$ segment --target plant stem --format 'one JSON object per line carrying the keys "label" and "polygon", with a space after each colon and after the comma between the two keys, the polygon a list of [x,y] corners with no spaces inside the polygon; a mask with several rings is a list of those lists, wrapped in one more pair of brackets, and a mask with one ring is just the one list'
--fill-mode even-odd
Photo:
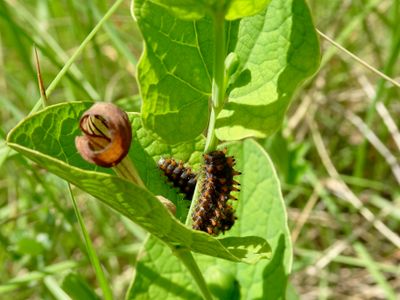
{"label": "plant stem", "polygon": [[200,174],[197,180],[197,185],[196,183],[195,189],[193,195],[192,201],[189,209],[185,223],[185,225],[191,227],[192,225],[192,214],[196,205],[198,201],[199,194],[200,188],[200,181],[203,179]]}
{"label": "plant stem", "polygon": [[[207,137],[204,152],[206,153],[216,149],[218,144],[218,140],[215,134],[215,128],[217,116],[222,109],[224,104],[225,90],[225,58],[226,54],[225,45],[225,29],[224,18],[225,12],[223,6],[214,12],[214,39],[215,47],[214,58],[213,75],[212,86],[211,109]],[[197,201],[200,182],[202,180],[198,180],[194,193],[194,195],[185,224],[187,225],[191,225],[191,216]]]}
{"label": "plant stem", "polygon": [[134,165],[130,158],[127,155],[117,166],[113,167],[113,169],[117,175],[123,178],[127,179],[140,186],[141,187],[146,188],[144,183],[141,178]]}
{"label": "plant stem", "polygon": [[89,258],[94,269],[101,288],[103,292],[104,299],[108,300],[112,300],[113,296],[109,285],[107,281],[102,268],[98,257],[95,251],[86,228],[79,210],[75,199],[72,192],[70,184],[68,182],[68,188],[69,192],[73,205],[75,213],[83,235],[88,254]]}
{"label": "plant stem", "polygon": [[218,144],[218,140],[215,134],[215,128],[217,116],[223,108],[225,92],[224,77],[224,63],[226,54],[225,47],[225,38],[224,17],[225,13],[222,7],[219,10],[215,11],[214,18],[214,40],[215,44],[214,61],[212,88],[211,111],[208,130],[205,151],[206,153],[216,149]]}
{"label": "plant stem", "polygon": [[[218,140],[215,134],[215,130],[216,120],[218,115],[222,109],[224,104],[225,90],[225,58],[226,54],[225,45],[225,18],[224,20],[225,12],[222,4],[214,13],[214,42],[215,46],[212,87],[211,110],[205,148],[204,152],[206,153],[216,149],[218,144]],[[192,254],[189,250],[181,248],[172,249],[174,253],[183,263],[189,271],[196,282],[202,294],[204,299],[209,300],[213,299],[202,274]],[[197,198],[200,180],[198,180],[190,209],[186,221],[186,225],[190,225],[191,221],[191,215],[197,201]]]}
{"label": "plant stem", "polygon": [[189,250],[182,248],[173,248],[172,250],[178,259],[179,258],[189,271],[197,284],[201,292],[204,299],[207,300],[211,300],[213,299],[202,274],[192,254]]}

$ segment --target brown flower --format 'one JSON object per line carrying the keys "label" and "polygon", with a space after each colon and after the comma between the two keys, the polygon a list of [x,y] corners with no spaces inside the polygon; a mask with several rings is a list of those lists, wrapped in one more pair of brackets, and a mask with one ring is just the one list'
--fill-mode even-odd
{"label": "brown flower", "polygon": [[84,135],[76,137],[75,144],[78,151],[84,159],[91,163],[104,167],[112,167],[118,164],[128,153],[130,147],[132,136],[131,125],[126,113],[113,104],[109,103],[96,103],[88,110],[83,114],[80,120],[80,127]]}

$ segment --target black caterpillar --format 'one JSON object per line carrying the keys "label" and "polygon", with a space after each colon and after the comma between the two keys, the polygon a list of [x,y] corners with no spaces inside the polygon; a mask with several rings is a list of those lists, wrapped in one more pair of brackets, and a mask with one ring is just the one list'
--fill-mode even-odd
{"label": "black caterpillar", "polygon": [[178,162],[171,158],[160,158],[158,162],[158,166],[163,172],[166,177],[172,182],[173,186],[179,189],[179,191],[185,195],[185,199],[192,200],[193,195],[196,184],[197,183],[196,174],[192,172],[191,168],[184,167],[183,163],[182,161]]}
{"label": "black caterpillar", "polygon": [[203,155],[204,161],[204,167],[205,177],[201,189],[201,194],[192,214],[193,225],[193,229],[204,231],[211,235],[217,235],[222,232],[223,233],[228,230],[233,226],[236,218],[233,207],[228,202],[229,199],[238,200],[231,195],[231,191],[240,191],[236,186],[241,185],[232,178],[241,173],[234,170],[235,160],[232,156],[226,156],[226,149],[222,151],[214,151]]}

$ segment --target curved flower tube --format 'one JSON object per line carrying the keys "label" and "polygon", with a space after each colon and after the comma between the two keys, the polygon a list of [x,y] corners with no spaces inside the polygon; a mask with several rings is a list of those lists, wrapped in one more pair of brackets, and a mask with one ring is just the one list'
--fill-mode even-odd
{"label": "curved flower tube", "polygon": [[75,144],[78,151],[85,160],[91,163],[104,167],[112,167],[117,165],[128,153],[132,138],[131,124],[126,113],[113,104],[109,103],[96,103],[88,110],[83,114],[80,120],[80,125],[83,135],[76,137]]}

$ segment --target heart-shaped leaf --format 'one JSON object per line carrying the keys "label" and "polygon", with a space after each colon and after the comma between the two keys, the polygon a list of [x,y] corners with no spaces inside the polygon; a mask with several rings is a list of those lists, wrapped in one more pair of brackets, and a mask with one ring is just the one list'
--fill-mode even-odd
{"label": "heart-shaped leaf", "polygon": [[[279,180],[271,162],[265,151],[255,141],[247,140],[243,143],[234,143],[228,145],[229,154],[234,154],[237,161],[237,169],[243,173],[239,178],[241,185],[237,209],[238,220],[231,230],[226,233],[226,238],[228,242],[231,236],[244,236],[252,234],[271,240],[272,253],[273,259],[269,261],[263,261],[251,266],[232,263],[196,254],[196,259],[200,264],[203,274],[215,273],[219,271],[226,275],[216,282],[209,282],[219,293],[219,299],[238,299],[234,281],[226,287],[223,283],[235,277],[240,291],[240,299],[283,299],[288,275],[291,269],[292,259],[292,250],[284,201],[281,194]],[[200,295],[190,276],[177,259],[171,256],[171,252],[166,246],[155,239],[149,239],[143,249],[143,256],[137,264],[137,271],[135,280],[128,294],[128,299],[200,299]]]}
{"label": "heart-shaped leaf", "polygon": [[[320,58],[318,41],[308,8],[303,0],[273,0],[260,14],[225,23],[228,52],[235,52],[239,60],[239,69],[231,76],[227,91],[228,101],[218,117],[216,134],[220,140],[236,140],[248,137],[266,137],[279,128],[295,91],[302,82],[317,70]],[[138,66],[138,78],[143,98],[142,117],[145,126],[154,131],[171,144],[191,139],[202,133],[208,124],[209,112],[209,102],[213,72],[213,57],[215,48],[213,20],[208,16],[195,20],[182,20],[172,13],[164,0],[162,6],[151,0],[135,0],[135,13],[139,27],[143,34],[146,47]],[[248,8],[252,13],[267,5],[267,1],[232,1],[228,15],[234,19],[239,11],[244,13]],[[181,8],[191,9],[190,5],[185,6],[185,1],[171,1],[170,7],[179,2]],[[205,1],[198,1],[198,6],[210,3]]]}
{"label": "heart-shaped leaf", "polygon": [[153,0],[152,2],[157,4],[163,7],[178,18],[186,20],[197,20],[207,15],[212,15],[220,4],[225,10],[225,18],[228,20],[233,20],[253,15],[258,13],[266,7],[271,0],[225,0],[225,4],[218,0]]}
{"label": "heart-shaped leaf", "polygon": [[273,133],[280,127],[289,104],[296,89],[303,81],[317,70],[320,58],[318,40],[307,5],[301,0],[273,0],[264,12],[252,17],[242,19],[237,29],[237,42],[230,46],[230,51],[234,51],[239,58],[240,65],[230,82],[228,101],[219,115],[217,122],[217,137],[222,140],[236,140],[248,137],[265,137]]}
{"label": "heart-shaped leaf", "polygon": [[[107,205],[138,224],[171,247],[182,247],[192,251],[214,256],[234,261],[253,263],[259,259],[266,258],[270,255],[266,240],[257,238],[253,239],[257,247],[253,247],[248,241],[249,237],[245,238],[237,237],[233,245],[224,246],[225,240],[219,240],[203,232],[194,231],[186,227],[168,212],[151,192],[124,179],[106,173],[83,169],[85,162],[77,157],[74,142],[75,137],[78,132],[79,117],[88,107],[88,103],[64,103],[44,109],[40,112],[30,116],[11,131],[7,139],[8,145],[48,170],[73,184],[92,195]],[[148,137],[139,137],[135,134],[133,139],[139,143],[142,139],[147,141]],[[155,162],[153,160],[153,169],[158,172]],[[147,166],[142,160],[142,168]],[[243,251],[235,251],[243,247]],[[140,161],[135,162],[140,166]],[[138,117],[132,116],[133,119]]]}

